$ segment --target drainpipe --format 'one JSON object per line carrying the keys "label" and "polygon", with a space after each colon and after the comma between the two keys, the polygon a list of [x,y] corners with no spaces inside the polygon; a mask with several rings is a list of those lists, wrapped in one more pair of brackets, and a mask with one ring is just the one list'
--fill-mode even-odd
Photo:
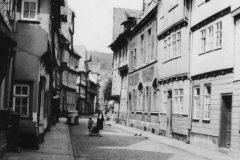
{"label": "drainpipe", "polygon": [[[189,108],[190,106],[189,113],[189,123],[188,134],[188,138],[186,143],[189,144],[190,142],[190,132],[192,128],[192,118],[193,108],[192,104],[193,98],[192,100],[193,92],[193,82],[191,78],[192,72],[192,60],[191,62],[192,56],[192,46],[193,38],[191,30],[189,32],[189,47],[188,51],[189,55],[189,73],[190,89],[190,95]],[[189,27],[191,27],[191,20],[192,4],[192,0],[190,0],[189,3]]]}

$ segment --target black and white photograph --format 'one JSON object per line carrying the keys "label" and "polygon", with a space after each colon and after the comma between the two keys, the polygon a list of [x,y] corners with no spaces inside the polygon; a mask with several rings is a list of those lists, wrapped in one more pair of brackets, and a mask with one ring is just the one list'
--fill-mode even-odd
{"label": "black and white photograph", "polygon": [[0,0],[0,160],[240,160],[240,0]]}

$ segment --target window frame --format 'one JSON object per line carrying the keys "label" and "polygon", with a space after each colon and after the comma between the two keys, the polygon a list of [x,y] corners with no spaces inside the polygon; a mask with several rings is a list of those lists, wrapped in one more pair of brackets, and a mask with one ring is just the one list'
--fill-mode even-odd
{"label": "window frame", "polygon": [[201,30],[200,33],[200,54],[202,54],[206,52],[206,28],[205,28]]}
{"label": "window frame", "polygon": [[[215,24],[216,28],[215,37],[215,49],[221,48],[222,46],[222,38],[223,40],[222,35],[222,29],[223,31],[222,27],[223,29],[222,21],[217,22]],[[219,39],[221,43],[218,47],[217,45],[218,37],[218,33],[220,33],[221,37],[220,39],[219,37]],[[218,31],[218,24],[222,24],[220,25],[221,27]]]}
{"label": "window frame", "polygon": [[[21,113],[22,107],[22,106],[21,104],[20,111],[20,117],[29,117],[30,115],[30,106],[29,108],[30,104],[29,106],[30,100],[30,85],[26,84],[14,84],[13,91],[13,110],[16,111],[15,108],[16,104],[15,106],[16,98],[27,98],[27,114],[25,115]],[[27,93],[28,93],[27,95],[17,94],[16,93],[16,87],[19,86],[22,88],[23,87],[27,87]]]}
{"label": "window frame", "polygon": [[[22,0],[21,9],[21,20],[32,21],[37,21],[38,19],[38,0]],[[35,9],[36,7],[35,14],[35,18],[24,18],[24,2],[35,3],[36,3]]]}
{"label": "window frame", "polygon": [[214,49],[214,25],[211,25],[207,27],[207,40],[206,38],[207,44],[207,51],[210,51]]}
{"label": "window frame", "polygon": [[165,10],[164,5],[164,0],[162,0],[161,3],[160,15],[160,19],[164,18],[164,14]]}
{"label": "window frame", "polygon": [[[183,114],[183,106],[184,93],[184,89],[182,88],[176,88],[178,89],[174,89],[174,113],[177,114]],[[181,90],[182,92],[183,94],[181,94]],[[181,104],[181,100],[182,98],[182,102]],[[177,93],[179,94],[176,94]]]}
{"label": "window frame", "polygon": [[[211,84],[204,84],[204,105],[203,110],[204,108],[203,112],[204,110],[203,119],[204,120],[210,121],[210,113],[211,99]],[[210,94],[205,92],[207,92],[207,87],[210,87]],[[206,117],[206,109],[208,111],[208,115]]]}
{"label": "window frame", "polygon": [[163,91],[163,104],[161,112],[163,113],[167,113],[167,101],[168,97],[167,99],[168,95],[168,92],[167,91]]}
{"label": "window frame", "polygon": [[[200,95],[201,91],[200,86],[194,86],[194,94],[193,95],[194,97],[193,100],[194,98],[193,103],[194,110],[193,119],[199,119],[200,117]],[[196,104],[197,101],[195,100],[198,99],[199,104]],[[197,89],[199,89],[199,93],[198,95]],[[197,117],[197,113],[198,111],[198,115]]]}

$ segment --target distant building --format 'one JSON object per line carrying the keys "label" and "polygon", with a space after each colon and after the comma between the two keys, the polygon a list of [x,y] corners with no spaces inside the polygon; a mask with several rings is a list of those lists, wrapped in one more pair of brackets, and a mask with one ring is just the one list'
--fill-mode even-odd
{"label": "distant building", "polygon": [[128,82],[129,60],[129,56],[130,58],[129,51],[129,44],[128,35],[131,30],[132,27],[136,24],[137,20],[136,18],[141,14],[141,11],[131,10],[119,8],[114,8],[114,12],[113,16],[114,20],[113,24],[113,42],[110,46],[114,53],[113,58],[113,64],[112,87],[112,91],[111,93],[113,97],[114,103],[114,110],[118,112],[119,112],[119,121],[122,121],[123,124],[127,123],[128,110],[129,110],[127,106],[128,100],[128,93],[127,95],[128,87],[127,87]]}

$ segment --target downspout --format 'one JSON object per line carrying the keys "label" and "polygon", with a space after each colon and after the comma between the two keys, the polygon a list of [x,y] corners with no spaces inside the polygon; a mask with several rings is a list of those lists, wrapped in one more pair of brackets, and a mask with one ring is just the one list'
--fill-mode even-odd
{"label": "downspout", "polygon": [[[15,61],[16,51],[13,49],[12,62],[12,67],[11,80],[10,93],[9,108],[9,109],[13,107],[13,88],[14,82],[15,66]],[[14,17],[13,24],[12,33],[15,37],[16,26],[16,22],[17,8],[17,0],[12,1],[14,2]],[[14,44],[15,45],[13,47],[14,49],[17,44]]]}
{"label": "downspout", "polygon": [[[189,122],[188,135],[187,142],[185,143],[189,144],[190,142],[190,132],[192,128],[192,118],[193,108],[192,104],[193,98],[192,100],[193,92],[193,82],[191,78],[192,72],[192,60],[191,62],[192,56],[192,44],[193,38],[191,30],[189,29],[189,47],[188,51],[189,55],[189,73],[190,89],[190,95],[189,108],[190,106],[189,113]],[[189,28],[191,27],[191,20],[192,4],[192,0],[190,0],[189,3]]]}

